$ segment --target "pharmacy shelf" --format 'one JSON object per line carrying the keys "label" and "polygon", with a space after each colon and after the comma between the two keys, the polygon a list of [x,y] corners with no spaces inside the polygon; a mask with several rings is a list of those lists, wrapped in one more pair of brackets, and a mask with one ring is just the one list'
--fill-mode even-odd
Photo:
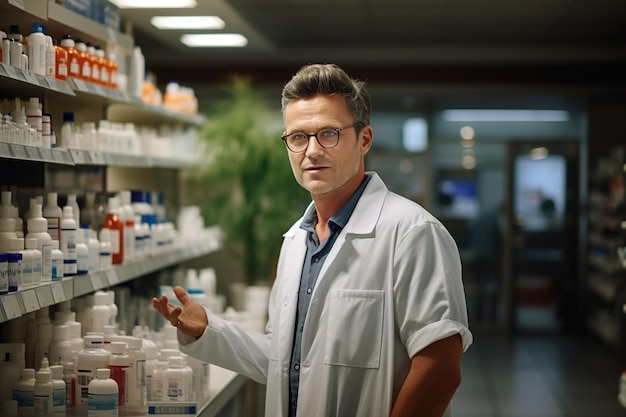
{"label": "pharmacy shelf", "polygon": [[69,83],[67,82],[47,77],[27,71],[0,62],[0,87],[2,91],[2,96],[7,98],[12,95],[20,97],[25,96],[37,96],[43,93],[50,94],[56,94],[75,97],[76,95]]}
{"label": "pharmacy shelf", "polygon": [[246,385],[249,380],[245,377],[229,370],[214,365],[210,365],[209,372],[209,398],[207,402],[201,406],[198,412],[198,416],[208,417],[217,415]]}
{"label": "pharmacy shelf", "polygon": [[18,144],[0,142],[0,158],[11,159],[34,162],[42,162],[55,164],[77,166],[81,165],[130,167],[141,168],[183,168],[190,165],[190,161],[175,159],[161,158],[139,155],[128,155],[105,153],[97,151],[91,151],[76,149],[68,149],[62,148],[48,149],[29,146]]}
{"label": "pharmacy shelf", "polygon": [[219,237],[219,229],[213,228],[202,234],[202,240],[189,241],[179,245],[170,250],[162,252],[156,255],[128,262],[105,271],[99,271],[89,274],[65,278],[59,281],[45,282],[33,287],[29,287],[10,294],[0,295],[0,323],[14,319],[39,309],[91,293],[97,290],[117,285],[186,261],[203,256],[218,250],[221,245]]}

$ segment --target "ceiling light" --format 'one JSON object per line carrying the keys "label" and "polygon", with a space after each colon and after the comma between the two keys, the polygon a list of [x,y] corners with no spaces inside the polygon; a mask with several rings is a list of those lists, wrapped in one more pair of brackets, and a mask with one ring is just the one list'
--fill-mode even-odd
{"label": "ceiling light", "polygon": [[196,0],[179,0],[175,1],[167,0],[110,0],[113,4],[120,8],[124,9],[141,8],[151,8],[149,9],[158,8],[194,8],[198,5]]}
{"label": "ceiling light", "polygon": [[473,139],[475,135],[475,133],[474,129],[470,126],[463,126],[460,130],[460,134],[461,138],[468,141]]}
{"label": "ceiling light", "polygon": [[181,42],[190,47],[245,47],[249,41],[242,34],[186,34],[181,37]]}
{"label": "ceiling light", "polygon": [[539,147],[531,149],[530,154],[530,158],[533,160],[539,160],[547,158],[549,153],[547,148],[545,147]]}
{"label": "ceiling light", "polygon": [[216,30],[223,29],[225,25],[224,21],[220,18],[216,16],[154,16],[151,19],[151,24],[159,29],[214,29]]}
{"label": "ceiling light", "polygon": [[452,122],[563,122],[569,120],[569,115],[567,111],[561,110],[490,110],[468,109],[450,109],[442,111],[442,116],[445,121]]}

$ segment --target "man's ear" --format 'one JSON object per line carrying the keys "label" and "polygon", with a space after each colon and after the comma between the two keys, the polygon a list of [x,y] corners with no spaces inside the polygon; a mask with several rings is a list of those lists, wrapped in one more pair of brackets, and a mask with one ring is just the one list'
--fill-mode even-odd
{"label": "man's ear", "polygon": [[364,155],[369,152],[370,148],[371,148],[373,140],[373,130],[371,126],[372,125],[366,125],[361,131],[360,135],[362,139],[362,154]]}

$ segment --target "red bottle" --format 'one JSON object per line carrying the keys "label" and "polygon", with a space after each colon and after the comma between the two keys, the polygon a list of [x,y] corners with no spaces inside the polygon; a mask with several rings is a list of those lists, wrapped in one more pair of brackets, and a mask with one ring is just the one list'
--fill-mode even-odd
{"label": "red bottle", "polygon": [[112,264],[120,264],[123,262],[124,246],[124,223],[119,215],[120,209],[120,203],[118,197],[110,197],[108,200],[108,212],[105,218],[102,228],[111,229],[112,259]]}

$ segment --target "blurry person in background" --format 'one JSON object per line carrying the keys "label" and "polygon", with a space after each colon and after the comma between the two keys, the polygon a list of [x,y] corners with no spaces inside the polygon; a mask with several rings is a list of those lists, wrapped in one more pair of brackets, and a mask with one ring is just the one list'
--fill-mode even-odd
{"label": "blurry person in background", "polygon": [[183,288],[176,287],[175,292],[183,307],[170,305],[166,296],[153,299],[154,307],[177,328],[180,347],[184,353],[239,373],[267,385],[265,415],[269,417],[388,416],[452,416],[451,399],[461,380],[460,364],[463,353],[473,341],[468,325],[459,253],[455,242],[441,223],[421,206],[388,190],[381,178],[375,172],[365,172],[364,159],[373,142],[370,98],[363,82],[353,79],[335,64],[315,64],[302,67],[285,86],[281,95],[285,132],[282,136],[295,178],[311,195],[312,201],[302,217],[285,233],[269,304],[269,317],[264,334],[247,332],[191,300]]}

